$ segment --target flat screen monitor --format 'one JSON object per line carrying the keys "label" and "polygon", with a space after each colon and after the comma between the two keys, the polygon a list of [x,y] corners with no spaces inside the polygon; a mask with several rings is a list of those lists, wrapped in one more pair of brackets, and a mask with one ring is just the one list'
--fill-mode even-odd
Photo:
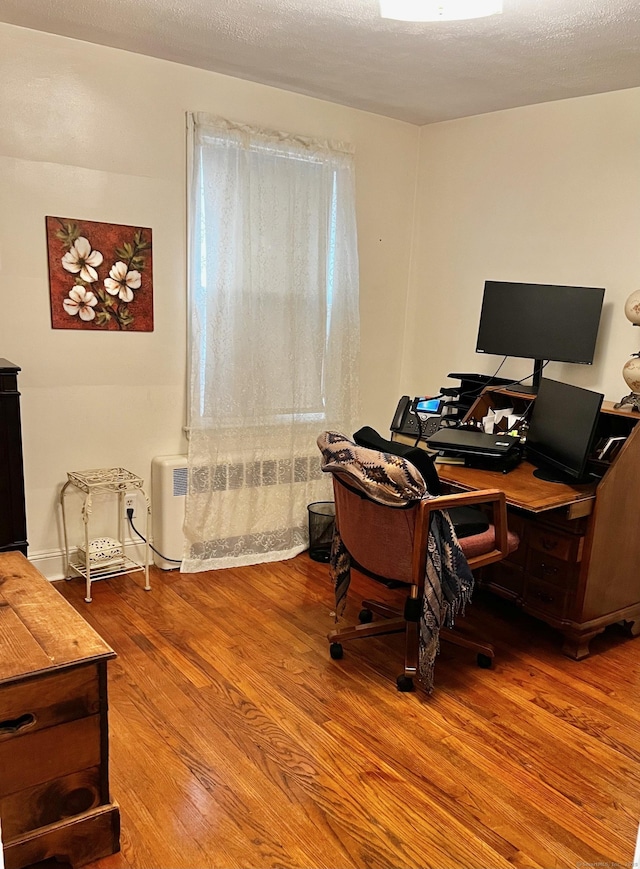
{"label": "flat screen monitor", "polygon": [[604,396],[596,392],[546,378],[541,379],[530,420],[526,444],[527,459],[538,467],[533,476],[555,482],[574,483],[593,482],[594,478],[586,476],[586,466],[592,450],[594,437]]}
{"label": "flat screen monitor", "polygon": [[484,292],[476,348],[477,352],[534,359],[534,386],[530,391],[535,392],[544,362],[551,361],[592,364],[604,295],[604,288],[485,281]]}

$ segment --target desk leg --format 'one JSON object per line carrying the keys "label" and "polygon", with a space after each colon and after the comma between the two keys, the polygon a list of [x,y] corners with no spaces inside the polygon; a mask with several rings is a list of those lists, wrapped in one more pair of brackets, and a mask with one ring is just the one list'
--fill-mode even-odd
{"label": "desk leg", "polygon": [[640,636],[640,617],[634,621],[632,620],[626,620],[624,623],[625,630],[628,632],[629,636],[634,637]]}
{"label": "desk leg", "polygon": [[594,637],[603,632],[606,628],[602,627],[596,630],[591,630],[582,634],[575,632],[568,632],[564,634],[564,643],[562,649],[563,654],[575,660],[582,660],[590,655],[589,646],[590,642]]}

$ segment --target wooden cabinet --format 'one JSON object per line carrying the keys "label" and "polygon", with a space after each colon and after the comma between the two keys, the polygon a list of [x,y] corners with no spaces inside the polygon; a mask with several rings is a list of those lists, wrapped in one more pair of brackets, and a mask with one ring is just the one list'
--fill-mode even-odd
{"label": "wooden cabinet", "polygon": [[[438,465],[440,477],[453,489],[477,489],[496,486],[506,492],[510,528],[520,535],[520,546],[507,560],[483,569],[479,582],[503,597],[513,600],[529,613],[561,631],[564,636],[563,653],[578,660],[589,655],[589,641],[611,624],[625,622],[632,636],[640,633],[640,536],[637,531],[637,519],[640,500],[640,414],[626,409],[616,410],[611,402],[605,402],[599,418],[595,441],[602,443],[610,437],[627,438],[612,460],[599,462],[594,456],[590,466],[603,476],[593,484],[572,486],[539,480],[533,476],[533,467],[526,461],[507,474],[452,465]],[[466,419],[481,419],[490,408],[513,406],[516,413],[523,410],[535,397],[499,389],[486,389],[469,412]]]}
{"label": "wooden cabinet", "polygon": [[2,822],[6,869],[18,869],[53,857],[76,866],[119,851],[119,808],[110,799],[108,768],[107,661],[116,654],[21,553],[0,553],[0,818]]}
{"label": "wooden cabinet", "polygon": [[20,397],[17,384],[17,376],[20,368],[7,360],[0,358],[0,551],[17,550],[27,554],[27,540],[20,411]]}

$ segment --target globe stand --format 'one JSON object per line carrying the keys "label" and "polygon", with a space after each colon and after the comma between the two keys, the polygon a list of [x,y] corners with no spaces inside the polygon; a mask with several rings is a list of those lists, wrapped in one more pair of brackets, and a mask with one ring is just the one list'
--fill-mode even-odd
{"label": "globe stand", "polygon": [[640,393],[635,393],[633,392],[628,395],[624,396],[620,401],[614,404],[614,408],[617,409],[630,404],[633,411],[640,412]]}
{"label": "globe stand", "polygon": [[[622,374],[625,381],[631,392],[614,405],[615,410],[630,404],[632,411],[640,412],[640,364],[640,351],[631,354],[631,358],[624,364]],[[640,327],[640,291],[636,291],[627,300],[625,307],[625,315],[634,327]]]}

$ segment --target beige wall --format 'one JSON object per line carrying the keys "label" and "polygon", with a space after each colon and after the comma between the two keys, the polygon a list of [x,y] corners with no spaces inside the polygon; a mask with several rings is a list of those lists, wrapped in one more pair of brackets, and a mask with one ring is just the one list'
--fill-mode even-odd
{"label": "beige wall", "polygon": [[[604,312],[593,366],[551,364],[544,370],[548,376],[604,392],[607,399],[616,401],[628,391],[620,370],[631,353],[640,350],[640,332],[625,319],[623,309],[625,298],[640,285],[640,88],[516,109],[422,128],[415,241],[401,390],[413,394],[439,389],[451,371],[495,371],[501,358],[474,353],[484,280],[488,279],[606,287]],[[533,370],[531,361],[509,359],[500,374],[521,378]]]}
{"label": "beige wall", "polygon": [[[550,364],[547,375],[604,391],[614,401],[627,391],[619,370],[630,354],[640,349],[637,333],[623,316],[623,300],[640,284],[640,89],[551,103],[418,128],[399,122],[260,85],[128,53],[0,24],[0,294],[0,355],[22,366],[21,383],[30,557],[52,576],[61,544],[57,494],[68,470],[121,465],[148,479],[152,456],[184,451],[185,353],[185,112],[206,111],[269,127],[350,141],[356,148],[362,335],[362,422],[387,430],[397,395],[436,391],[454,370],[493,372],[500,360],[473,352],[484,279],[596,285],[606,287],[604,314],[594,367]],[[50,329],[44,219],[47,215],[148,226],[154,231],[155,332],[148,334],[84,333]],[[529,361],[510,360],[501,373],[519,378],[532,371]]]}
{"label": "beige wall", "polygon": [[[262,126],[352,142],[356,149],[357,212],[361,277],[362,353],[362,421],[388,428],[398,388],[409,267],[410,235],[419,131],[416,127],[288,92],[129,53],[0,24],[0,294],[0,355],[21,366],[22,413],[30,555],[51,576],[54,555],[61,547],[57,494],[68,470],[121,465],[148,479],[152,456],[184,451],[185,355],[185,113],[189,110],[207,111]],[[153,229],[155,325],[154,333],[92,333],[50,329],[45,228],[45,215],[147,226]]]}

